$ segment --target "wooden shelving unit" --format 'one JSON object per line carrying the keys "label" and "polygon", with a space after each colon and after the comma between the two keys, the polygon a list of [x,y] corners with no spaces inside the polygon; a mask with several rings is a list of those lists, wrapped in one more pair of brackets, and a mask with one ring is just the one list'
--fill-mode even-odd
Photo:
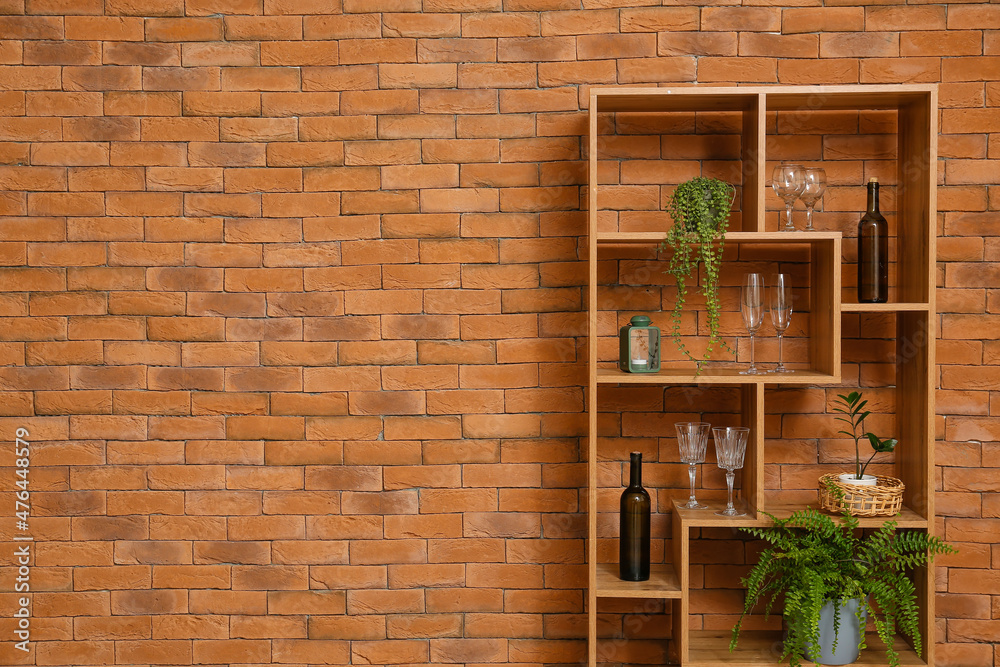
{"label": "wooden shelving unit", "polygon": [[[764,631],[743,631],[736,651],[731,653],[727,650],[731,633],[719,631],[691,631],[688,666],[693,667],[731,667],[735,665],[776,664],[780,653],[781,632]],[[854,664],[874,666],[886,664],[884,657],[884,645],[875,633],[867,633],[866,640],[868,647]],[[903,639],[899,638],[894,644],[894,649],[899,653],[901,666],[927,665]]]}
{"label": "wooden shelving unit", "polygon": [[[616,88],[593,88],[590,95],[588,215],[589,219],[588,460],[589,665],[598,665],[598,599],[665,599],[673,630],[664,652],[677,664],[701,667],[774,664],[780,632],[745,631],[735,654],[728,651],[729,632],[691,628],[692,544],[706,530],[768,524],[767,512],[781,517],[808,505],[771,501],[764,468],[766,387],[793,385],[803,388],[841,384],[842,315],[881,314],[895,318],[895,436],[902,443],[894,462],[894,474],[905,483],[904,510],[896,518],[901,528],[934,531],[934,394],[936,174],[937,150],[937,88],[933,85],[893,85],[887,86]],[[609,343],[609,318],[600,314],[613,312],[618,323],[636,310],[609,301],[607,272],[598,269],[638,249],[655,250],[670,223],[661,210],[629,211],[620,192],[613,207],[601,208],[601,190],[620,155],[602,153],[601,133],[615,127],[620,114],[636,116],[649,127],[690,127],[696,135],[700,116],[725,117],[723,124],[739,136],[739,154],[684,156],[714,175],[725,168],[738,175],[739,202],[725,246],[752,247],[756,259],[770,252],[783,259],[796,246],[809,263],[808,366],[789,376],[744,376],[737,373],[745,364],[713,365],[697,376],[690,365],[667,364],[658,374],[626,374],[617,370]],[[690,385],[706,391],[738,391],[740,421],[751,430],[739,489],[749,516],[733,519],[716,516],[712,511],[659,506],[658,513],[669,513],[670,528],[662,563],[654,564],[650,581],[638,583],[619,581],[616,563],[600,562],[598,541],[611,539],[599,531],[598,513],[617,509],[598,505],[611,497],[606,485],[599,485],[599,467],[607,462],[598,425],[599,391],[651,385]],[[767,155],[775,112],[803,115],[832,111],[894,113],[897,142],[895,177],[895,263],[890,277],[892,301],[883,305],[851,302],[852,286],[842,283],[844,242],[840,231],[778,233],[776,214],[766,210],[767,174],[774,158]],[[918,655],[903,636],[895,641],[904,665],[934,665],[933,568],[916,571],[924,655]],[[871,638],[857,665],[883,665],[885,661],[878,638]],[[862,526],[881,525],[882,519],[862,519]],[[665,137],[660,151],[673,155]],[[653,179],[637,180],[650,188]],[[630,164],[631,175],[642,171]]]}

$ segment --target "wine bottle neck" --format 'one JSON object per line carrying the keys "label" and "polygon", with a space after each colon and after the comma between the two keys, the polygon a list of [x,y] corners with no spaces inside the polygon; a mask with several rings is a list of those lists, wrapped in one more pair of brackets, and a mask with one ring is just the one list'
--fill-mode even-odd
{"label": "wine bottle neck", "polygon": [[641,453],[632,453],[630,459],[630,487],[642,487],[641,470]]}
{"label": "wine bottle neck", "polygon": [[878,213],[879,211],[879,184],[876,182],[869,182],[867,196],[867,211]]}

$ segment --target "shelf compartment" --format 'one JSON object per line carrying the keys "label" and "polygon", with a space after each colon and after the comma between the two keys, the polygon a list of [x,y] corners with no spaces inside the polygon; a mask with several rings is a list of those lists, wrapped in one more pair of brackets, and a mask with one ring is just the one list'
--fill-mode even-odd
{"label": "shelf compartment", "polygon": [[[689,661],[685,664],[691,667],[725,667],[751,665],[773,665],[777,663],[781,650],[781,632],[773,631],[741,631],[739,644],[734,652],[730,653],[729,646],[731,635],[730,631],[704,630],[694,630],[690,632],[689,647]],[[886,666],[887,662],[883,643],[873,631],[866,634],[867,649],[863,650],[854,665]],[[927,664],[901,637],[897,637],[893,647],[900,655],[900,665],[909,666],[922,666]]]}
{"label": "shelf compartment", "polygon": [[[731,258],[723,267],[719,288],[723,305],[721,334],[732,348],[741,348],[737,358],[719,347],[716,351],[720,360],[709,364],[696,377],[694,364],[683,359],[671,346],[663,349],[665,357],[659,379],[621,379],[623,383],[653,384],[663,382],[690,384],[746,383],[751,384],[835,384],[840,382],[840,310],[839,306],[840,276],[834,268],[840,259],[842,235],[838,232],[783,232],[763,233],[733,232],[727,236],[726,254]],[[669,311],[672,307],[673,280],[663,274],[668,262],[654,252],[663,235],[656,232],[594,232],[590,253],[593,261],[589,300],[592,334],[597,340],[597,366],[614,371],[613,360],[617,358],[617,334],[621,325],[627,323],[630,313],[648,313],[665,330],[664,339],[669,338]],[[774,272],[776,264],[784,272],[795,274],[796,298],[806,299],[786,340],[786,360],[796,372],[785,376],[739,376],[745,367],[749,344],[739,316],[738,297],[742,271]],[[707,339],[704,309],[700,304],[686,310],[682,326],[685,345],[701,348]],[[772,341],[766,341],[764,354],[777,354]],[[618,382],[609,376],[600,376],[597,382]]]}
{"label": "shelf compartment", "polygon": [[691,368],[663,369],[656,373],[629,373],[610,368],[596,368],[596,379],[598,384],[731,384],[735,385],[754,384],[806,384],[810,385],[821,384],[839,384],[840,376],[821,372],[814,369],[797,370],[793,373],[778,375],[769,374],[751,375],[741,375],[740,371],[749,365],[742,363],[739,367],[706,369],[696,377]]}
{"label": "shelf compartment", "polygon": [[[731,228],[752,231],[760,229],[758,198],[765,184],[758,167],[761,149],[756,140],[763,133],[762,94],[726,91],[716,94],[704,89],[693,95],[689,89],[663,89],[653,97],[649,95],[650,88],[593,88],[590,100],[589,208],[595,231],[599,225],[609,230],[662,230],[671,224],[666,205],[672,187],[694,176],[715,176],[737,187],[737,203],[730,222]],[[710,144],[706,161],[705,141]]]}
{"label": "shelf compartment", "polygon": [[636,582],[622,581],[618,575],[619,567],[618,563],[597,563],[596,568],[596,592],[598,598],[635,598],[680,599],[681,595],[680,585],[673,564],[652,564],[650,568],[650,578],[646,581]]}

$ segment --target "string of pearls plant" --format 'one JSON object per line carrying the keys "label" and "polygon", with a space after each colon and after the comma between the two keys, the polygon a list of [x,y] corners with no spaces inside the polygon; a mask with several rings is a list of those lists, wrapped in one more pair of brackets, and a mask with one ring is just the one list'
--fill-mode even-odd
{"label": "string of pearls plant", "polygon": [[[733,185],[712,177],[696,177],[677,186],[666,207],[674,222],[659,248],[660,252],[671,251],[665,273],[674,277],[677,289],[676,299],[670,315],[670,336],[681,353],[696,364],[698,374],[717,345],[734,354],[732,348],[719,337],[720,305],[718,295],[718,288],[722,254],[732,206],[736,196],[736,189]],[[705,266],[700,292],[705,297],[709,338],[707,346],[701,358],[693,355],[681,339],[681,319],[692,274],[696,282],[699,263]]]}

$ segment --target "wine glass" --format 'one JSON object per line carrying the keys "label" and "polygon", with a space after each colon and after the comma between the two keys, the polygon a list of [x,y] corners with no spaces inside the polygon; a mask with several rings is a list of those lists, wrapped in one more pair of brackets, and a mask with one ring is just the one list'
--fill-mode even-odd
{"label": "wine glass", "polygon": [[678,507],[686,509],[707,509],[706,505],[700,504],[696,499],[695,487],[696,475],[696,464],[703,464],[705,460],[710,424],[703,422],[683,422],[675,424],[681,461],[689,465],[690,489],[689,502]]}
{"label": "wine glass", "polygon": [[780,231],[796,231],[792,221],[792,210],[795,201],[801,194],[805,188],[804,169],[801,165],[792,163],[782,162],[772,171],[772,187],[776,195],[783,200],[786,206],[786,222]]}
{"label": "wine glass", "polygon": [[716,515],[731,517],[746,516],[746,512],[736,510],[733,501],[733,490],[735,475],[735,470],[743,467],[744,458],[749,431],[748,427],[718,427],[712,429],[717,457],[717,462],[719,467],[726,470],[726,476],[728,491],[727,509],[715,512]]}
{"label": "wine glass", "polygon": [[788,328],[793,309],[792,304],[791,279],[789,274],[781,273],[773,277],[774,282],[770,290],[770,318],[778,336],[778,365],[769,372],[774,373],[791,373],[795,371],[785,368],[782,359],[782,344],[784,331]]}
{"label": "wine glass", "polygon": [[799,197],[803,202],[806,208],[807,214],[807,223],[804,231],[815,231],[812,220],[815,205],[822,196],[826,188],[826,173],[824,169],[820,168],[808,168],[804,170],[804,187]]}
{"label": "wine glass", "polygon": [[741,291],[741,311],[744,324],[750,335],[751,341],[750,366],[739,373],[750,375],[764,373],[755,366],[755,334],[763,323],[764,302],[764,283],[762,275],[758,273],[746,274]]}

